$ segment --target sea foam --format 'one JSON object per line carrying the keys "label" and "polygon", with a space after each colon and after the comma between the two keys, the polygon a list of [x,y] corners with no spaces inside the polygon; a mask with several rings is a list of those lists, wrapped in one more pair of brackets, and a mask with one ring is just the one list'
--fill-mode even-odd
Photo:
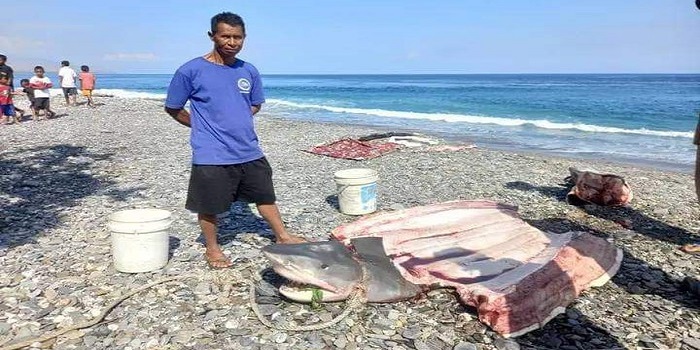
{"label": "sea foam", "polygon": [[560,130],[575,130],[594,133],[613,133],[645,135],[667,137],[692,138],[694,132],[651,130],[643,128],[637,129],[631,129],[576,123],[559,123],[546,120],[533,120],[472,115],[441,113],[427,113],[358,108],[341,107],[313,104],[303,104],[277,99],[270,99],[267,103],[286,106],[294,108],[322,110],[337,113],[368,115],[390,118],[417,119],[458,123],[487,124],[506,126],[532,126],[543,129]]}

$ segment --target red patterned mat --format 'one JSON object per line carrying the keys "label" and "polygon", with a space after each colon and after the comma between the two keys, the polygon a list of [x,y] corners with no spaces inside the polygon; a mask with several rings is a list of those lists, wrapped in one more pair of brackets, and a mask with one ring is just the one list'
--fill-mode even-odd
{"label": "red patterned mat", "polygon": [[337,158],[356,160],[362,160],[375,158],[394,151],[398,149],[400,145],[388,142],[384,143],[376,143],[364,142],[348,138],[316,146],[304,151],[316,154]]}

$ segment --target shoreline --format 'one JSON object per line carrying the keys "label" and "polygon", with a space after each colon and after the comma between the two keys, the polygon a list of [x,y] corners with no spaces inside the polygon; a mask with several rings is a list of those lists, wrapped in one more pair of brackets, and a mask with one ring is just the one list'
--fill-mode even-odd
{"label": "shoreline", "polygon": [[[247,296],[249,275],[270,266],[259,250],[272,242],[271,230],[245,204],[237,203],[220,220],[220,244],[236,263],[232,269],[212,271],[206,267],[196,216],[184,209],[190,166],[189,131],[165,114],[161,101],[97,97],[98,108],[63,107],[58,97],[51,101],[60,118],[0,127],[0,169],[0,202],[4,215],[0,217],[0,339],[21,340],[90,319],[116,298],[151,281],[172,276],[197,273],[200,278],[160,286],[129,299],[109,313],[106,323],[58,339],[45,347],[89,349],[174,347],[178,348],[277,349],[454,348],[458,346],[485,350],[516,346],[525,349],[658,347],[677,349],[700,341],[700,309],[697,298],[684,289],[681,281],[687,276],[700,276],[700,260],[677,249],[683,244],[700,240],[700,211],[691,174],[591,161],[508,152],[483,148],[451,152],[430,152],[419,149],[404,149],[367,161],[339,160],[300,151],[320,143],[377,132],[382,129],[289,120],[262,112],[255,120],[262,148],[271,163],[280,212],[290,232],[315,240],[327,240],[332,229],[357,219],[338,212],[333,172],[352,167],[367,167],[379,171],[378,210],[394,210],[453,200],[492,200],[517,206],[519,215],[531,225],[548,232],[586,231],[611,240],[625,255],[619,271],[606,285],[583,292],[567,309],[542,328],[513,339],[504,339],[480,323],[471,309],[460,304],[450,290],[435,290],[416,300],[386,304],[367,304],[333,327],[309,333],[280,332],[261,325],[251,311]],[[126,274],[114,271],[107,217],[116,211],[133,208],[158,208],[171,211],[174,218],[170,233],[170,259],[165,268],[148,273]],[[568,166],[596,168],[624,176],[635,193],[630,207],[570,206],[566,202]],[[331,319],[342,311],[343,304],[325,302],[319,310],[280,298],[274,285],[280,279],[267,271],[258,292],[261,313],[278,324],[309,324]]]}
{"label": "shoreline", "polygon": [[[297,122],[313,123],[343,127],[355,127],[367,129],[373,129],[379,132],[388,132],[392,131],[409,132],[420,134],[441,140],[447,143],[466,144],[473,144],[482,149],[486,149],[494,151],[526,155],[545,158],[554,158],[564,160],[593,162],[602,166],[624,166],[637,168],[647,170],[653,170],[694,175],[694,165],[687,165],[648,161],[636,159],[614,158],[607,160],[600,160],[600,158],[593,155],[588,156],[580,153],[574,153],[550,152],[533,149],[509,149],[505,146],[499,147],[492,143],[484,142],[473,142],[473,140],[465,136],[460,135],[436,133],[431,133],[412,128],[393,128],[386,126],[377,126],[369,124],[354,124],[339,122],[315,121],[304,120],[293,118],[288,118],[276,116],[264,110],[259,114],[272,118],[286,121]],[[604,168],[597,168],[596,170],[604,171]]]}

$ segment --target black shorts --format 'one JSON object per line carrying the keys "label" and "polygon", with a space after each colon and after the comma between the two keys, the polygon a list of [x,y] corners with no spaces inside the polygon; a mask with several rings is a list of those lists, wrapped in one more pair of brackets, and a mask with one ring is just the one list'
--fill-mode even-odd
{"label": "black shorts", "polygon": [[45,98],[39,97],[41,98],[35,98],[32,104],[32,108],[36,109],[37,110],[48,110],[50,105],[50,98]]}
{"label": "black shorts", "polygon": [[233,165],[192,165],[186,205],[186,209],[203,214],[218,214],[228,211],[232,203],[238,200],[259,204],[273,204],[276,200],[272,179],[272,169],[265,157],[245,163]]}
{"label": "black shorts", "polygon": [[64,96],[67,97],[70,95],[77,95],[77,88],[75,87],[71,87],[67,88],[62,88]]}

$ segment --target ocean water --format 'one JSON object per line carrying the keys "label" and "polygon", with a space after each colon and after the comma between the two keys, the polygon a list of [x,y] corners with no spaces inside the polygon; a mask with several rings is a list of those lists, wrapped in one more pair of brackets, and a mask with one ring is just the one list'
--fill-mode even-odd
{"label": "ocean water", "polygon": [[[400,130],[421,132],[461,141],[471,142],[481,147],[600,159],[680,171],[691,171],[695,158],[695,148],[691,142],[700,107],[700,75],[653,74],[645,75],[632,74],[540,75],[263,75],[267,102],[263,110],[285,118],[333,123],[367,125],[387,130]],[[98,75],[98,92],[129,98],[164,98],[170,75]]]}

